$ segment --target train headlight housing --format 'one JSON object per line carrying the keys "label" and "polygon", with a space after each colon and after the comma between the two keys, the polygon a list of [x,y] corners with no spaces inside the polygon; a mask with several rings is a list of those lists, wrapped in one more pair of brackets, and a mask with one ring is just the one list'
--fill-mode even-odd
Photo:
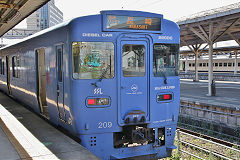
{"label": "train headlight housing", "polygon": [[106,97],[102,98],[88,97],[86,101],[87,106],[90,107],[106,107],[110,105],[110,98]]}
{"label": "train headlight housing", "polygon": [[159,94],[161,95],[157,95],[157,100],[158,102],[171,101],[173,99],[173,95],[171,94]]}

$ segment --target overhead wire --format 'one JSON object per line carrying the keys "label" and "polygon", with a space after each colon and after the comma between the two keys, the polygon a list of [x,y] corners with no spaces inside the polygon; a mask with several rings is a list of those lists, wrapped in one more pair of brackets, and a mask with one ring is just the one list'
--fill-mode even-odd
{"label": "overhead wire", "polygon": [[143,8],[144,6],[144,8],[154,5],[163,1],[164,0],[156,0],[156,1],[146,4],[143,5],[137,8]]}

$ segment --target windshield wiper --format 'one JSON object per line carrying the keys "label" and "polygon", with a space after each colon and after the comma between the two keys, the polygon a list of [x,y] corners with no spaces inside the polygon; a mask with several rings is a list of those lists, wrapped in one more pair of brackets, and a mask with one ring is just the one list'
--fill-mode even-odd
{"label": "windshield wiper", "polygon": [[[164,78],[164,84],[167,84],[167,78],[163,70],[160,69],[161,76],[162,74]],[[155,61],[156,74],[157,76],[158,72],[157,63]]]}
{"label": "windshield wiper", "polygon": [[164,79],[164,84],[167,84],[167,78],[163,70],[160,70],[160,73],[163,75]]}
{"label": "windshield wiper", "polygon": [[105,70],[104,69],[99,79],[97,79],[99,80],[93,83],[90,84],[97,88],[98,86],[97,87],[97,82],[101,82],[102,80],[105,76],[110,68],[110,66],[109,64]]}

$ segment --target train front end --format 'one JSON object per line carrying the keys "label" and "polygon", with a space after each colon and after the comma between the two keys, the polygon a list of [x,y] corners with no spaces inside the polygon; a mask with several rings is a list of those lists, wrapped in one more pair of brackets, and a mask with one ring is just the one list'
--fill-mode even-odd
{"label": "train front end", "polygon": [[179,47],[180,35],[179,27],[173,22],[163,19],[162,15],[150,13],[134,11],[102,11],[100,15],[79,18],[71,23],[72,59],[72,102],[73,118],[77,131],[76,131],[83,145],[102,159],[156,159],[166,157],[171,155],[172,150],[176,148],[173,143],[177,124],[180,101],[180,81],[178,75]]}

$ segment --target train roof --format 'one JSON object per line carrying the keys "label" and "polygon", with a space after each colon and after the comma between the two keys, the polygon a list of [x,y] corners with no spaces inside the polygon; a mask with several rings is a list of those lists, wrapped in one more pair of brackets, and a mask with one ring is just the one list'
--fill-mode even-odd
{"label": "train roof", "polygon": [[22,39],[17,42],[10,44],[1,48],[0,49],[1,50],[2,50],[11,46],[13,46],[20,43],[31,39],[44,34],[50,32],[59,28],[61,28],[68,25],[73,19],[76,19],[74,18],[69,20],[68,20],[56,25],[40,31],[32,35]]}
{"label": "train roof", "polygon": [[[92,16],[97,16],[95,15],[88,15],[86,16],[76,17],[65,21],[61,23],[56,25],[40,31],[32,35],[22,39],[14,43],[8,45],[1,48],[0,49],[1,50],[2,50],[9,47],[23,42],[34,38],[45,34],[57,29],[64,27],[68,25],[73,21],[77,19]],[[136,15],[141,15],[157,17],[161,16],[162,20],[163,18],[163,16],[162,14],[147,12],[141,11],[123,10],[104,10],[99,12],[101,13],[96,15],[99,15],[109,13],[118,14],[119,12],[119,15],[129,15],[129,13]],[[164,19],[164,20],[169,21],[165,19]],[[173,23],[175,23],[177,25],[174,21]]]}

